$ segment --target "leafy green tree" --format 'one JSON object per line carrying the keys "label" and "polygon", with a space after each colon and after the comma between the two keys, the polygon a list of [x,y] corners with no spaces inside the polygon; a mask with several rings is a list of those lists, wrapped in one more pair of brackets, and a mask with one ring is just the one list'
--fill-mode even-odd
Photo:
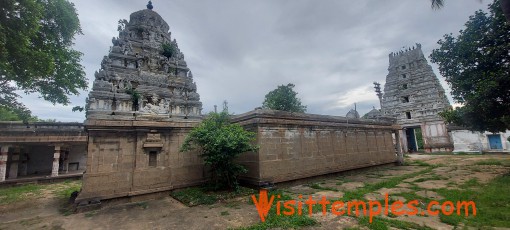
{"label": "leafy green tree", "polygon": [[272,91],[265,95],[265,99],[263,103],[263,108],[267,108],[269,109],[286,111],[291,112],[297,112],[302,113],[306,112],[307,107],[301,104],[301,100],[297,97],[297,93],[292,89],[296,86],[290,83],[286,85],[281,85],[276,89]]}
{"label": "leafy green tree", "polygon": [[[510,22],[510,0],[500,0],[500,5],[503,12],[505,16],[507,21]],[[438,9],[443,7],[444,5],[444,0],[431,0],[431,5],[433,9]]]}
{"label": "leafy green tree", "polygon": [[431,61],[438,64],[441,75],[445,77],[452,90],[453,99],[464,105],[459,108],[440,113],[447,121],[464,126],[471,130],[482,131],[502,131],[510,129],[510,52],[510,24],[506,20],[497,0],[489,6],[489,13],[480,10],[470,17],[464,28],[456,38],[451,34],[446,35],[437,43],[441,46],[431,53]]}
{"label": "leafy green tree", "polygon": [[65,105],[69,103],[69,95],[78,95],[80,89],[87,89],[87,83],[84,70],[80,62],[82,53],[72,49],[74,36],[81,33],[80,23],[74,5],[66,0],[1,0],[0,5],[0,106],[7,108],[25,119],[30,118],[30,111],[21,103],[16,100],[20,97],[13,91],[21,90],[27,93],[39,93],[42,98],[51,102]]}
{"label": "leafy green tree", "polygon": [[27,118],[22,118],[15,112],[8,108],[2,107],[0,105],[0,121],[39,121],[41,120],[37,117],[35,116],[25,117]]}
{"label": "leafy green tree", "polygon": [[217,189],[228,188],[237,190],[238,186],[237,178],[240,174],[248,172],[243,166],[234,161],[242,153],[250,151],[254,151],[258,148],[250,143],[255,140],[255,133],[244,130],[239,124],[230,124],[229,119],[229,115],[227,111],[219,113],[210,113],[206,119],[189,133],[181,147],[180,151],[198,150],[206,165],[211,166],[212,176],[211,183]]}

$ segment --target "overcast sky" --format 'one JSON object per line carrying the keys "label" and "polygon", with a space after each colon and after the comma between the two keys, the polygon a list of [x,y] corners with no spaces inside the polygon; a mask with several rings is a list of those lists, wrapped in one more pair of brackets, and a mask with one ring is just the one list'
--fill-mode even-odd
{"label": "overcast sky", "polygon": [[[472,14],[479,9],[486,9],[489,1],[467,0],[447,0],[444,9],[432,11],[429,0],[358,0],[354,1],[334,0],[153,0],[154,9],[168,22],[173,36],[177,41],[193,74],[203,105],[203,113],[212,112],[214,104],[221,108],[223,100],[228,100],[230,112],[238,114],[250,111],[262,104],[265,94],[282,84],[293,83],[298,94],[309,113],[344,116],[357,103],[361,115],[380,105],[371,84],[378,80],[383,86],[387,73],[389,53],[420,43],[427,59],[433,49],[438,47],[437,42],[446,33],[457,33]],[[74,48],[84,53],[82,62],[91,86],[94,79],[94,72],[99,69],[102,57],[107,54],[113,37],[118,36],[117,25],[119,19],[129,19],[130,13],[146,8],[147,1],[137,0],[74,0],[84,35],[77,36]],[[88,91],[74,97],[70,106],[53,105],[33,95],[23,95],[23,102],[41,119],[53,118],[62,121],[84,121],[84,113],[72,112],[71,108],[77,105],[84,106]],[[433,65],[435,73],[440,78],[437,68]],[[443,84],[448,93],[447,85]]]}

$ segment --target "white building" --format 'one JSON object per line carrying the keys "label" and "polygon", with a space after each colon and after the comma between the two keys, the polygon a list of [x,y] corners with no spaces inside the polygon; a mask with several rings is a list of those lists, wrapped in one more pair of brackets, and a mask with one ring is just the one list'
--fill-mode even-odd
{"label": "white building", "polygon": [[510,153],[510,142],[507,140],[510,136],[510,129],[505,132],[498,133],[484,132],[483,133],[466,130],[460,127],[449,126],[448,131],[453,144],[454,144],[454,152],[506,152]]}

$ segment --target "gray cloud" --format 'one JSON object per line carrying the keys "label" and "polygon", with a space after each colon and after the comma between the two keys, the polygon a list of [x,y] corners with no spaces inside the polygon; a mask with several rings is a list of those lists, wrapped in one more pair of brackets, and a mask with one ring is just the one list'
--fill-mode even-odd
{"label": "gray cloud", "polygon": [[[443,34],[459,31],[476,9],[485,8],[487,3],[473,0],[449,0],[443,9],[436,11],[430,9],[430,0],[411,1],[393,0],[377,1],[297,0],[261,1],[231,0],[215,1],[211,0],[197,1],[180,0],[168,1],[154,0],[155,9],[168,23],[173,36],[177,41],[194,76],[205,112],[212,111],[215,104],[220,106],[223,100],[228,100],[230,111],[239,114],[260,106],[266,93],[282,84],[295,83],[295,89],[310,113],[337,115],[344,116],[358,101],[358,109],[362,115],[380,104],[372,88],[372,81],[384,83],[387,73],[388,53],[420,42],[427,57]],[[83,61],[89,81],[93,81],[93,74],[99,67],[102,57],[108,53],[112,37],[117,35],[117,20],[129,18],[130,13],[145,8],[146,1],[123,1],[75,0],[84,33],[77,38],[75,48],[84,53]],[[23,100],[40,118],[56,118],[63,121],[83,121],[84,113],[71,113],[73,105],[84,105],[87,91],[72,99],[72,106],[54,106],[39,99],[34,95],[24,96]]]}

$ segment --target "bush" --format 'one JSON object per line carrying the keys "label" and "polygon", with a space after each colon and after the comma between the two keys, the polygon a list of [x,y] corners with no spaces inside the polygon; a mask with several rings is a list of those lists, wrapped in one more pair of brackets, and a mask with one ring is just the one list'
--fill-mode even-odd
{"label": "bush", "polygon": [[210,113],[206,119],[197,127],[192,130],[186,138],[181,148],[181,151],[197,150],[201,151],[200,155],[204,160],[205,164],[211,167],[212,175],[211,181],[213,186],[217,189],[228,188],[238,190],[238,185],[237,177],[242,173],[248,172],[243,166],[233,161],[242,153],[255,150],[258,148],[250,143],[255,140],[255,133],[244,130],[239,124],[230,124],[227,110],[220,113]]}

